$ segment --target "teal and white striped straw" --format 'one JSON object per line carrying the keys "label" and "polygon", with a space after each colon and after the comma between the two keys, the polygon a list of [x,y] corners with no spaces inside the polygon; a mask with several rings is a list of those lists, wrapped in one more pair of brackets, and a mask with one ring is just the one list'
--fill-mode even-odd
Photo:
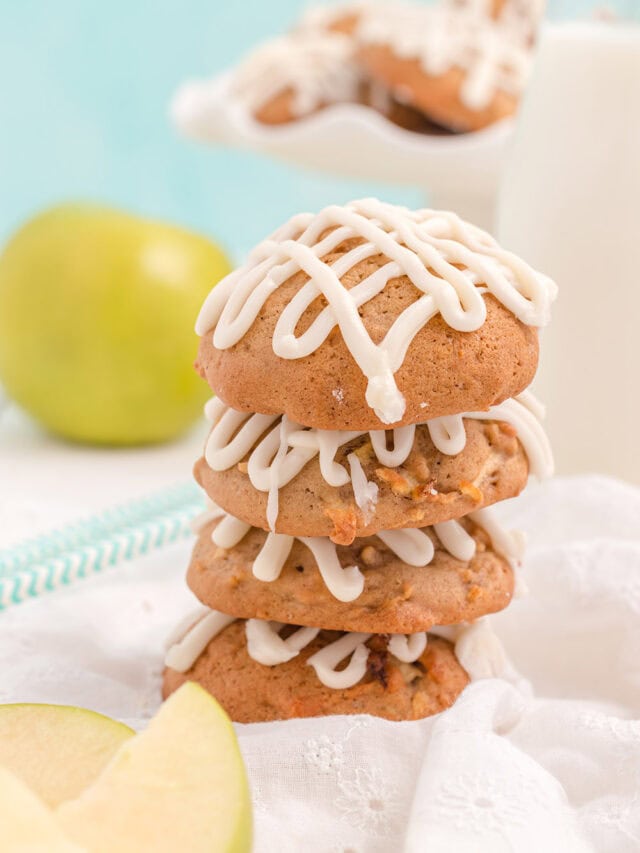
{"label": "teal and white striped straw", "polygon": [[191,522],[206,507],[202,493],[194,483],[187,483],[107,511],[100,514],[20,543],[13,547],[0,551],[0,610],[68,585],[79,579],[100,573],[107,568],[145,554],[188,536]]}

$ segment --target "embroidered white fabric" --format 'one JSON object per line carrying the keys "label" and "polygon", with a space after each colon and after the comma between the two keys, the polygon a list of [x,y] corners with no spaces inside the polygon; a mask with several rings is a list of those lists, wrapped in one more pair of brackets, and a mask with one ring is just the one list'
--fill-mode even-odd
{"label": "embroidered white fabric", "polygon": [[[326,853],[467,852],[599,851],[624,853],[640,847],[640,490],[599,477],[552,480],[500,509],[504,520],[529,531],[529,550],[523,573],[531,593],[493,621],[518,669],[531,680],[533,697],[495,679],[468,687],[454,707],[437,718],[412,723],[392,723],[364,716],[303,720],[236,727],[251,780],[255,811],[255,853]],[[193,603],[183,581],[189,546],[181,545],[0,615],[0,701],[42,701],[84,705],[142,726],[159,704],[158,688],[164,639]],[[38,509],[30,506],[30,530]]]}

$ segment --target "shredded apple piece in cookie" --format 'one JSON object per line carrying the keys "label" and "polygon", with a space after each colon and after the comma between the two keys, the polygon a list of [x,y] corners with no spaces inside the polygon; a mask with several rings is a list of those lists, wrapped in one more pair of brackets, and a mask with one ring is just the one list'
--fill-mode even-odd
{"label": "shredded apple piece in cookie", "polygon": [[324,511],[333,524],[333,530],[330,539],[337,544],[348,545],[354,540],[357,529],[357,515],[356,510],[352,507],[346,509],[330,507]]}
{"label": "shredded apple piece in cookie", "polygon": [[463,494],[471,498],[476,503],[480,504],[483,499],[482,491],[476,486],[474,484],[467,481],[461,481],[459,485],[459,491]]}
{"label": "shredded apple piece in cookie", "polygon": [[416,484],[403,469],[377,468],[375,472],[376,477],[381,480],[389,486],[394,494],[402,496],[409,496]]}

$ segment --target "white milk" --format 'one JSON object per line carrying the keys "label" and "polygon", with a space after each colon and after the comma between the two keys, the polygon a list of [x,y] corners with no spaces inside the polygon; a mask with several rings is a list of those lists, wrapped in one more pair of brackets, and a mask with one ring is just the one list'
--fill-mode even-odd
{"label": "white milk", "polygon": [[535,388],[547,406],[549,431],[560,473],[595,471],[616,475],[640,483],[640,26],[592,22],[549,25],[543,30],[535,72],[524,104],[512,155],[505,177],[499,207],[498,232],[501,243],[556,280],[561,291],[549,326],[542,335],[542,361]]}

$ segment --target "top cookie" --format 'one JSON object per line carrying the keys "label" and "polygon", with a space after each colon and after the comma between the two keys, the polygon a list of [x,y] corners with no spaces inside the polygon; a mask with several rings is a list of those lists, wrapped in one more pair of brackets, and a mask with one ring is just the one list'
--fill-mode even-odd
{"label": "top cookie", "polygon": [[531,382],[537,366],[538,344],[536,327],[546,324],[556,289],[553,282],[501,247],[489,234],[448,212],[411,210],[369,199],[296,216],[253,250],[246,264],[221,281],[206,298],[195,329],[203,337],[197,366],[223,401],[236,410],[284,414],[297,423],[324,429],[385,429],[470,410],[483,410],[521,392]]}

